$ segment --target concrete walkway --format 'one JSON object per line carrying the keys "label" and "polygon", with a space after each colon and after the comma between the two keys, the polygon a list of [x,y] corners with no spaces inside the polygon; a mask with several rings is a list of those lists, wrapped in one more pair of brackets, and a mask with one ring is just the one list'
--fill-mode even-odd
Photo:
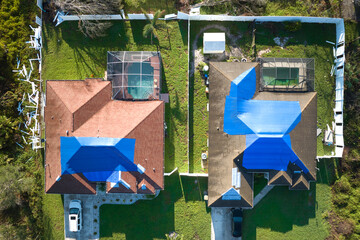
{"label": "concrete walkway", "polygon": [[258,202],[264,197],[266,196],[271,189],[273,189],[274,185],[266,185],[255,197],[253,203],[254,208]]}
{"label": "concrete walkway", "polygon": [[[124,204],[129,205],[134,203],[139,200],[150,200],[156,198],[160,192],[159,189],[155,195],[136,194],[122,193],[115,193],[107,194],[104,190],[100,189],[98,184],[97,189],[97,195],[77,194],[64,194],[64,216],[65,240],[72,240],[76,239],[78,240],[87,239],[95,240],[99,239],[100,233],[99,225],[100,223],[100,219],[99,210],[101,205],[106,204]],[[69,202],[74,199],[78,199],[82,201],[83,217],[82,231],[75,233],[69,231]]]}

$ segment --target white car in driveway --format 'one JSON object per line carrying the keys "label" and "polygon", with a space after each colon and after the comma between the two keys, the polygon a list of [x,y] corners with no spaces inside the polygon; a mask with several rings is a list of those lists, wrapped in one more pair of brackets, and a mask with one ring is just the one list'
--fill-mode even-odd
{"label": "white car in driveway", "polygon": [[69,206],[69,230],[72,232],[77,232],[81,230],[82,226],[82,212],[81,201],[79,200],[71,200]]}

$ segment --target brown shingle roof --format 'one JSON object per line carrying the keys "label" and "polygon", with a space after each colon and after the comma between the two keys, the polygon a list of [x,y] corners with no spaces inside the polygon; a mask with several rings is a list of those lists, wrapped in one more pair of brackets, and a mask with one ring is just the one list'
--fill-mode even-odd
{"label": "brown shingle roof", "polygon": [[289,188],[292,190],[308,190],[310,189],[310,185],[308,181],[304,176],[305,175],[299,174],[298,175],[300,176],[295,177],[293,180],[293,185]]}
{"label": "brown shingle roof", "polygon": [[[300,159],[311,172],[305,176],[310,180],[315,180],[316,174],[315,166],[316,148],[316,120],[317,116],[316,103],[316,92],[296,93],[259,92],[259,67],[257,63],[240,63],[210,62],[209,83],[210,81],[209,92],[209,175],[208,181],[209,197],[208,205],[220,207],[251,207],[253,199],[253,176],[250,172],[238,165],[242,162],[243,153],[246,147],[245,135],[228,135],[223,130],[223,124],[225,100],[230,90],[230,82],[242,73],[255,66],[256,74],[256,91],[253,99],[260,100],[299,101],[302,112],[301,121],[290,134],[292,148]],[[239,170],[245,178],[245,180],[241,179],[240,193],[243,201],[235,201],[221,200],[221,195],[227,191],[231,186],[231,171],[234,162],[239,168]],[[283,172],[275,171],[270,179],[269,184],[283,184],[290,185],[295,182],[291,178],[289,173]],[[265,172],[269,172],[269,170],[261,169]]]}
{"label": "brown shingle roof", "polygon": [[[63,175],[59,181],[58,177],[61,175],[60,136],[93,137],[124,138],[136,138],[135,148],[134,163],[139,164],[145,168],[145,173],[140,175],[139,179],[134,178],[133,189],[136,193],[135,181],[140,181],[144,178],[148,178],[148,182],[153,185],[154,189],[163,189],[164,185],[163,173],[164,157],[163,151],[164,147],[164,132],[163,128],[164,116],[164,101],[116,101],[111,99],[111,83],[100,79],[88,79],[84,81],[47,81],[46,103],[45,112],[46,136],[46,167],[45,172],[46,176],[45,187],[45,191],[51,193],[85,193],[95,193],[96,189],[95,184],[91,183],[83,176],[81,181],[77,180],[75,176],[73,178]],[[80,182],[82,186],[78,186],[76,182]],[[129,173],[122,173],[125,177]],[[73,189],[69,190],[69,186],[73,186]],[[137,176],[137,172],[131,175]]]}
{"label": "brown shingle roof", "polygon": [[[245,71],[255,66],[258,72],[258,63],[242,63],[244,64],[234,63],[210,62],[210,70],[209,102],[210,106],[209,113],[209,169],[208,186],[209,206],[227,207],[233,204],[238,207],[247,207],[252,206],[253,196],[253,191],[252,187],[253,181],[253,174],[244,172],[240,168],[241,176],[241,181],[240,194],[243,200],[239,201],[221,200],[222,195],[232,187],[232,169],[234,165],[234,159],[245,150],[246,144],[245,139],[245,135],[228,135],[223,130],[223,118],[225,102],[225,98],[229,94],[231,81],[236,77]],[[227,71],[227,76],[223,74]]]}
{"label": "brown shingle roof", "polygon": [[290,177],[288,172],[284,171],[279,171],[271,170],[273,171],[269,171],[269,178],[268,185],[272,184],[273,185],[291,185],[292,183],[292,178]]}

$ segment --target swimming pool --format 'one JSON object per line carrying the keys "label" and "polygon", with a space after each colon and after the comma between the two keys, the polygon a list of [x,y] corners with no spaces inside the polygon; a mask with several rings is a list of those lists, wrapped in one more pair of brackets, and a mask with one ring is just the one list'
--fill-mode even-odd
{"label": "swimming pool", "polygon": [[127,76],[128,82],[127,90],[129,94],[134,98],[132,99],[145,99],[149,98],[149,96],[153,94],[154,90],[154,69],[151,65],[143,62],[141,67],[140,63],[132,63],[132,64],[128,66],[128,72],[132,73]]}
{"label": "swimming pool", "polygon": [[299,84],[299,68],[293,68],[277,67],[273,68],[269,67],[264,67],[262,70],[264,84],[267,85],[295,85]]}

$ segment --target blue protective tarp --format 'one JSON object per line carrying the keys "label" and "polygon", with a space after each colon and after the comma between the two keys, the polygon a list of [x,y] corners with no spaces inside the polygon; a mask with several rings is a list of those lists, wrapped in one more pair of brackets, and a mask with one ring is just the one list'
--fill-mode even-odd
{"label": "blue protective tarp", "polygon": [[227,192],[222,195],[222,200],[241,200],[241,197],[238,191],[233,188],[230,188]]}
{"label": "blue protective tarp", "polygon": [[256,86],[256,73],[253,67],[237,77],[232,81],[229,94],[226,98],[224,113],[224,132],[230,135],[246,135],[246,147],[243,158],[243,166],[248,169],[265,169],[282,170],[286,171],[289,162],[296,163],[306,174],[308,170],[293,151],[291,147],[290,135],[289,134],[301,120],[301,109],[298,101],[279,101],[251,100],[255,92]]}
{"label": "blue protective tarp", "polygon": [[107,138],[85,137],[60,137],[61,145],[61,170],[62,174],[67,174],[82,173],[91,181],[106,181],[111,176],[114,171],[137,171],[137,167],[134,163],[135,139],[119,138]]}
{"label": "blue protective tarp", "polygon": [[244,153],[243,160],[243,167],[250,169],[269,169],[282,171],[286,171],[288,166],[289,162],[295,163],[307,174],[308,170],[302,163],[298,158],[291,148],[291,143],[290,136],[291,135],[287,134],[281,137],[277,136],[266,136],[259,137],[256,135],[246,135],[246,149]]}
{"label": "blue protective tarp", "polygon": [[249,100],[254,96],[256,89],[256,81],[253,81],[253,79],[256,79],[256,72],[254,67],[251,68],[244,72],[232,81],[231,84],[230,92],[229,96],[234,98],[241,99]]}
{"label": "blue protective tarp", "polygon": [[301,121],[301,111],[299,102],[289,101],[275,101],[253,100],[244,100],[227,96],[226,99],[224,115],[224,131],[230,135],[261,134],[274,134],[281,135],[289,133]]}

